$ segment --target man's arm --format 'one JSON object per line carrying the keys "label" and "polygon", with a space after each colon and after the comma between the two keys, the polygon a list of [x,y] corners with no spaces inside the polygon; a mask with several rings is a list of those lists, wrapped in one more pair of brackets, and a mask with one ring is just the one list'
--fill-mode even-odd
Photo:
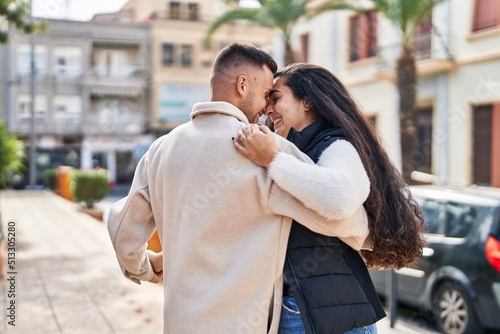
{"label": "man's arm", "polygon": [[112,205],[109,211],[107,222],[108,231],[121,268],[125,276],[140,285],[140,281],[156,281],[156,275],[153,269],[148,255],[146,251],[147,247],[147,243],[153,234],[156,227],[150,203],[147,175],[147,168],[149,155],[147,152],[137,166],[129,195]]}

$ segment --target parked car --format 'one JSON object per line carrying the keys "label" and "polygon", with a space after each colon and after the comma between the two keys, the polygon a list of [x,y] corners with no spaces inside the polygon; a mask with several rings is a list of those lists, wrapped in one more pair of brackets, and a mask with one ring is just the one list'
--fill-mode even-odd
{"label": "parked car", "polygon": [[[447,334],[480,334],[486,328],[500,331],[500,189],[481,187],[470,187],[459,189],[447,189],[434,186],[413,186],[410,190],[420,205],[427,227],[426,237],[427,245],[421,258],[407,268],[397,269],[397,301],[431,312],[440,331]],[[385,270],[369,270],[379,295],[385,295],[386,276],[389,272]]]}

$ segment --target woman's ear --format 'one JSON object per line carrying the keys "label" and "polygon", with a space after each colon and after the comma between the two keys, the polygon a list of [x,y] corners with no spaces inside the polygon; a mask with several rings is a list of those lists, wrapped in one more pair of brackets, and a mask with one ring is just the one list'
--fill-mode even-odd
{"label": "woman's ear", "polygon": [[241,75],[237,77],[236,83],[236,87],[237,91],[240,96],[246,96],[249,90],[248,83],[248,81],[245,75]]}
{"label": "woman's ear", "polygon": [[304,99],[303,102],[304,107],[306,111],[310,111],[310,110],[312,106],[312,105],[309,99]]}

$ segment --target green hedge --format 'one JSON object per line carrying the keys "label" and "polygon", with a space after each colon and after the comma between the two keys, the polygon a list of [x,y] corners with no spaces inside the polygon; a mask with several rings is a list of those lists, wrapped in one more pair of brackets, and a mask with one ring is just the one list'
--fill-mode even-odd
{"label": "green hedge", "polygon": [[43,172],[43,180],[44,186],[50,189],[55,190],[55,186],[57,171],[57,169],[53,168],[48,168],[50,169],[45,169]]}
{"label": "green hedge", "polygon": [[73,195],[76,202],[85,204],[86,207],[93,208],[95,203],[103,199],[108,193],[110,189],[109,188],[107,171],[103,169],[98,170],[76,170],[71,173]]}
{"label": "green hedge", "polygon": [[4,123],[0,121],[0,189],[5,189],[15,175],[21,172],[25,167],[24,163],[25,155],[24,147],[21,141],[18,140],[16,136],[11,133],[4,124]]}

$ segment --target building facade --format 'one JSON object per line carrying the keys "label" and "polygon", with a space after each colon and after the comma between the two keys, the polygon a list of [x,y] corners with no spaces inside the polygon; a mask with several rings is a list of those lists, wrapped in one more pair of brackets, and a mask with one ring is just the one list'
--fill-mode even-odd
{"label": "building facade", "polygon": [[[100,167],[108,169],[111,182],[129,182],[135,167],[135,158],[153,139],[146,134],[149,128],[149,33],[148,26],[143,24],[127,24],[116,22],[83,22],[60,20],[48,20],[49,27],[47,31],[37,34],[35,40],[35,97],[34,102],[36,145],[37,184],[42,184],[42,170],[64,165],[80,168],[93,168]],[[31,55],[30,38],[12,33],[9,45],[4,47],[2,59],[6,69],[3,82],[5,98],[2,105],[4,117],[11,131],[17,134],[25,143],[29,141],[31,117],[30,75],[31,71]]]}
{"label": "building facade", "polygon": [[162,1],[156,0],[129,0],[116,16],[97,17],[93,19],[126,20],[136,22],[147,22],[150,26],[150,34],[151,46],[150,51],[151,117],[151,129],[158,136],[169,131],[176,126],[189,120],[189,116],[193,103],[200,101],[207,101],[209,97],[209,79],[213,62],[219,50],[230,43],[240,41],[248,42],[258,46],[272,53],[272,47],[275,35],[272,30],[242,22],[227,25],[220,28],[213,36],[210,47],[203,47],[203,41],[208,26],[217,16],[222,14],[225,8],[223,2],[219,0]]}
{"label": "building facade", "polygon": [[[194,102],[209,100],[209,79],[213,62],[217,54],[224,46],[237,41],[250,42],[271,52],[275,34],[269,29],[242,22],[226,25],[216,32],[209,47],[202,45],[206,30],[212,21],[224,12],[226,5],[220,0],[161,1],[157,0],[129,0],[118,13],[98,14],[89,22],[48,19],[49,29],[36,35],[35,58],[36,67],[35,84],[35,124],[37,160],[37,184],[41,184],[43,170],[63,165],[86,169],[100,167],[108,169],[111,182],[130,183],[137,162],[153,140],[188,120]],[[18,134],[28,147],[31,121],[30,64],[31,47],[29,37],[13,33],[9,44],[0,50],[2,78],[0,88],[2,117],[11,131]]]}
{"label": "building facade", "polygon": [[[415,153],[418,164],[417,171],[432,175],[427,181],[440,184],[455,185],[465,185],[474,184],[500,187],[500,2],[496,0],[475,0],[453,1],[448,0],[434,9],[430,20],[419,25],[415,30],[413,51],[417,60],[418,85],[417,90],[417,130],[418,148]],[[370,1],[358,1],[360,5],[366,5],[366,12],[336,11],[327,13],[310,21],[302,23],[294,32],[294,47],[308,62],[321,65],[329,69],[346,84],[362,108],[374,121],[392,158],[398,166],[401,162],[400,153],[398,106],[399,99],[395,84],[395,65],[400,52],[398,31],[380,14],[372,10]],[[309,4],[313,6],[324,1],[314,0]]]}

